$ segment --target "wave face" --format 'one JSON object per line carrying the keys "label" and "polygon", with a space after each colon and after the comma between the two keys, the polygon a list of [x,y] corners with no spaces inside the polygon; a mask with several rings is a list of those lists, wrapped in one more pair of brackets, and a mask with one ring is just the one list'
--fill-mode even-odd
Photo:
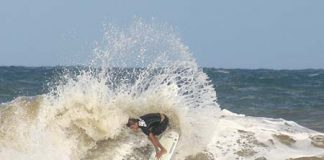
{"label": "wave face", "polygon": [[170,117],[171,127],[179,131],[182,137],[177,148],[175,158],[183,159],[189,155],[206,150],[207,146],[215,128],[220,110],[216,100],[216,93],[204,72],[198,67],[189,50],[181,41],[170,26],[161,24],[148,24],[136,19],[128,28],[120,28],[107,24],[103,40],[98,45],[93,54],[88,66],[70,70],[66,69],[51,85],[49,93],[33,97],[20,97],[1,106],[0,155],[3,159],[130,159],[145,159],[152,150],[147,139],[141,134],[134,134],[124,126],[129,117],[135,117],[152,112],[162,112]]}

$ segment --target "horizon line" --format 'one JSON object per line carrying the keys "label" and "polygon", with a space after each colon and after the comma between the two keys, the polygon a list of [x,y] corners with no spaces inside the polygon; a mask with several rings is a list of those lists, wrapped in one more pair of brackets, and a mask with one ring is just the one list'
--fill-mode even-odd
{"label": "horizon line", "polygon": [[[220,67],[212,66],[214,67],[208,66],[199,66],[199,68],[214,69],[234,70],[324,70],[324,68],[295,68],[297,69],[291,68],[267,68],[263,67],[255,68],[249,68],[231,67]],[[41,65],[37,66],[31,65],[0,65],[0,67],[15,67],[32,68],[48,68],[65,67],[89,67],[86,65],[47,65],[49,66]],[[133,67],[122,67],[125,68],[135,68]],[[134,67],[137,68],[141,68],[139,67]],[[116,68],[118,67],[114,67],[112,68]]]}

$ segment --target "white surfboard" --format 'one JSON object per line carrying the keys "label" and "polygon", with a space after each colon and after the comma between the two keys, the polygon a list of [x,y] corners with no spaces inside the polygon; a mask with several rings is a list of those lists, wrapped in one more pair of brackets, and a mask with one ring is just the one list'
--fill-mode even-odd
{"label": "white surfboard", "polygon": [[[163,155],[162,156],[159,160],[171,160],[172,156],[174,152],[179,139],[179,135],[176,131],[170,130],[163,134],[159,141],[163,147],[167,150],[167,153]],[[150,160],[156,160],[155,156],[157,152],[153,151],[149,159]]]}

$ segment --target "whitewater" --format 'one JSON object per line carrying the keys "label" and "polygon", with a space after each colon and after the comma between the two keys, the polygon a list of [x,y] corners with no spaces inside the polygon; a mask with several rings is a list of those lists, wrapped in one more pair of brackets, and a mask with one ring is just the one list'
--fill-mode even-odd
{"label": "whitewater", "polygon": [[234,113],[221,108],[217,102],[216,92],[208,77],[197,64],[189,49],[182,41],[180,37],[170,25],[153,22],[146,22],[138,18],[128,27],[119,27],[112,25],[106,25],[103,39],[99,42],[91,55],[87,64],[76,69],[67,68],[48,84],[49,92],[45,94],[31,97],[18,97],[14,100],[0,105],[0,160],[90,160],[116,160],[127,159],[138,160],[147,159],[153,149],[147,137],[141,133],[134,133],[125,126],[129,117],[137,117],[147,113],[158,112],[165,113],[170,119],[170,128],[178,131],[181,135],[173,159],[202,160],[206,159],[229,160],[233,159],[242,160],[283,160],[324,159],[324,134],[301,126],[292,121],[260,117],[252,117]]}

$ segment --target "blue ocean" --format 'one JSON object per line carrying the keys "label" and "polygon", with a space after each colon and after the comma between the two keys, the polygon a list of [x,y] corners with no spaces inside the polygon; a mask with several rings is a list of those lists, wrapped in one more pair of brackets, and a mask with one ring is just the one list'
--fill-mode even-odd
{"label": "blue ocean", "polygon": [[[254,70],[248,69],[228,69],[204,68],[203,70],[209,77],[216,90],[217,96],[217,101],[222,109],[227,109],[236,113],[259,117],[282,118],[286,120],[294,121],[308,128],[319,131],[324,132],[324,70],[309,69],[307,70],[280,70],[258,69]],[[12,66],[8,67],[0,67],[0,102],[3,103],[10,101],[18,97],[25,96],[33,96],[47,93],[49,86],[66,67],[19,67]]]}

